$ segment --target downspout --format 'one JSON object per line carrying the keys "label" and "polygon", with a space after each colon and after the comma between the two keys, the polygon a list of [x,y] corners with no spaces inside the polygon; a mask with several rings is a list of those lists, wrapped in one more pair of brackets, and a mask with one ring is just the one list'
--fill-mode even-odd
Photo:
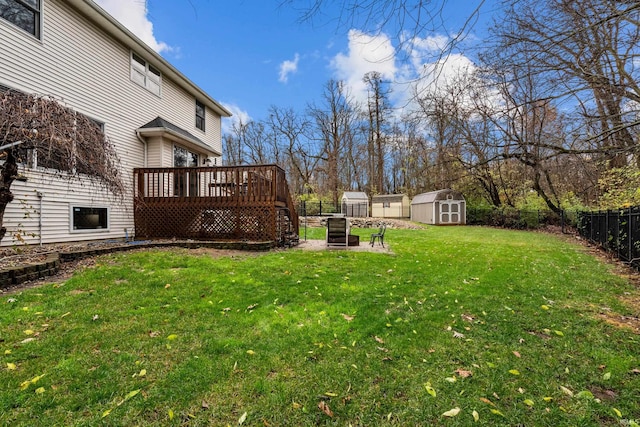
{"label": "downspout", "polygon": [[144,150],[143,163],[144,161],[143,167],[147,168],[148,164],[148,144],[146,140],[140,135],[139,130],[136,130],[136,135],[138,140],[143,144]]}
{"label": "downspout", "polygon": [[43,229],[42,217],[43,213],[43,198],[44,194],[42,192],[38,191],[36,194],[39,200],[39,216],[38,225],[39,231],[38,229],[39,241],[39,246],[43,246],[43,239],[42,235]]}

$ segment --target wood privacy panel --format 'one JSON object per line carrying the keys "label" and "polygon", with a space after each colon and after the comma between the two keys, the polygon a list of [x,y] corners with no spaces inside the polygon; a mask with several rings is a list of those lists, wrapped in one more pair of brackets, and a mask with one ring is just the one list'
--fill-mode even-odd
{"label": "wood privacy panel", "polygon": [[235,240],[272,241],[285,246],[288,239],[298,234],[298,217],[288,187],[284,171],[276,165],[259,165],[253,166],[187,168],[143,168],[134,170],[135,193],[134,208],[136,238],[176,238],[210,240]]}

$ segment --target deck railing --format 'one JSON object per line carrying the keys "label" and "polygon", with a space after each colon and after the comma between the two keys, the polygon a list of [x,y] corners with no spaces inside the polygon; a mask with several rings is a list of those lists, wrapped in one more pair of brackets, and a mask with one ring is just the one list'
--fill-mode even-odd
{"label": "deck railing", "polygon": [[[164,168],[134,168],[134,200],[136,215],[136,235],[143,237],[225,238],[236,239],[272,239],[281,240],[285,233],[298,232],[298,217],[288,187],[284,170],[276,165],[248,165],[242,166]],[[290,230],[283,230],[282,214],[286,216]]]}

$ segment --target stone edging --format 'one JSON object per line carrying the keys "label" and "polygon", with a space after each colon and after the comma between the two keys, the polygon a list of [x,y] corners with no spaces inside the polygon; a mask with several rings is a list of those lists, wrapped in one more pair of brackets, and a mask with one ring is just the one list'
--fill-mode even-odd
{"label": "stone edging", "polygon": [[141,248],[150,248],[179,247],[191,249],[202,248],[254,251],[267,251],[275,247],[275,242],[212,242],[198,241],[154,242],[134,242],[127,244],[98,248],[88,248],[75,251],[55,252],[49,253],[44,261],[7,268],[0,271],[0,290],[26,282],[43,278],[54,275],[59,271],[62,263],[74,261],[89,257]]}

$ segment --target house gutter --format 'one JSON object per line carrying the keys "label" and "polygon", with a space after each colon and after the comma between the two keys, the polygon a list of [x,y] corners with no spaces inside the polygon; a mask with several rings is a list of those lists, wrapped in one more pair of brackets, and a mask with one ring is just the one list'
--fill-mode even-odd
{"label": "house gutter", "polygon": [[143,167],[148,167],[148,144],[145,138],[141,135],[139,130],[136,130],[136,135],[138,140],[143,144],[144,150],[144,154]]}

